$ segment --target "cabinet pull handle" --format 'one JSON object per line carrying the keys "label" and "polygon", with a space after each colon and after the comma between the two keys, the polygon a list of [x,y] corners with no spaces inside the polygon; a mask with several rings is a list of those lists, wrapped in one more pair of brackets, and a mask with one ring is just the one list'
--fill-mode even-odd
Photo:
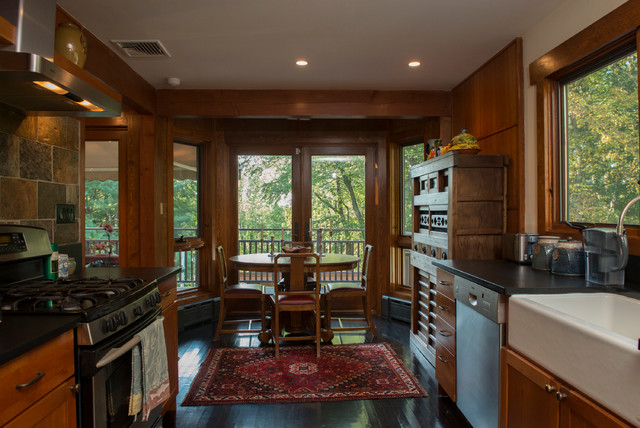
{"label": "cabinet pull handle", "polygon": [[42,371],[38,371],[36,377],[33,378],[33,379],[26,383],[15,385],[16,389],[20,390],[28,387],[34,384],[44,377],[46,373]]}
{"label": "cabinet pull handle", "polygon": [[553,386],[549,384],[545,384],[544,388],[545,392],[550,393],[552,393],[556,391],[556,387]]}
{"label": "cabinet pull handle", "polygon": [[450,283],[443,280],[441,280],[440,279],[439,284],[445,286],[450,287],[451,285]]}
{"label": "cabinet pull handle", "polygon": [[70,386],[70,390],[75,394],[78,394],[80,390],[80,386],[79,384],[75,384],[75,385]]}
{"label": "cabinet pull handle", "polygon": [[444,305],[438,305],[438,308],[444,311],[448,312],[449,310],[449,308],[447,307],[442,306]]}
{"label": "cabinet pull handle", "polygon": [[167,293],[162,296],[162,298],[168,298],[171,294],[173,292],[169,291]]}
{"label": "cabinet pull handle", "polygon": [[559,401],[562,401],[566,399],[567,397],[568,396],[564,393],[558,391],[555,395],[556,395],[556,399]]}
{"label": "cabinet pull handle", "polygon": [[439,331],[438,333],[443,336],[445,337],[449,337],[453,334],[451,332],[444,330],[446,331]]}
{"label": "cabinet pull handle", "polygon": [[443,357],[440,355],[438,355],[438,359],[442,362],[444,363],[448,363],[448,360]]}

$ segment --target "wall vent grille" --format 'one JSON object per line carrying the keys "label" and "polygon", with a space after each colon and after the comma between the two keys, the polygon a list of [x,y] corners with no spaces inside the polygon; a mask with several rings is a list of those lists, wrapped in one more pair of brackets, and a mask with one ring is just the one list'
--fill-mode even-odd
{"label": "wall vent grille", "polygon": [[148,57],[170,57],[170,55],[159,40],[112,40],[111,42],[119,49],[122,54],[128,57],[141,58]]}

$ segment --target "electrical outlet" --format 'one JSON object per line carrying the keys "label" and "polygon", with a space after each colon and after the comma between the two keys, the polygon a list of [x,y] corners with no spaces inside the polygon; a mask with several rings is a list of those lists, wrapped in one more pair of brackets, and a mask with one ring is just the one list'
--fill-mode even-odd
{"label": "electrical outlet", "polygon": [[56,204],[56,224],[72,223],[76,222],[75,221],[75,205],[71,204]]}

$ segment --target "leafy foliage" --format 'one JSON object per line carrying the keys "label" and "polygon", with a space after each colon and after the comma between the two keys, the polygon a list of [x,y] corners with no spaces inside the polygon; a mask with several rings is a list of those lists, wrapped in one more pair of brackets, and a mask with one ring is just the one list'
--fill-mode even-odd
{"label": "leafy foliage", "polygon": [[198,233],[198,180],[186,179],[184,180],[174,180],[174,195],[173,199],[174,207],[174,237],[178,238],[183,235],[189,237],[195,237]]}
{"label": "leafy foliage", "polygon": [[[566,113],[565,117],[567,181],[567,220],[575,222],[616,224],[619,215],[626,203],[638,194],[639,162],[637,55],[633,53],[565,85]],[[628,222],[638,224],[638,212],[637,207],[627,215]]]}
{"label": "leafy foliage", "polygon": [[403,182],[403,234],[411,234],[413,229],[412,224],[413,200],[413,180],[409,178],[410,167],[424,161],[424,143],[411,145],[402,147]]}
{"label": "leafy foliage", "polygon": [[[85,228],[100,228],[102,224],[108,223],[116,229],[111,239],[118,239],[118,182],[111,180],[101,181],[97,180],[85,181]],[[90,240],[95,239],[105,239],[104,229],[86,231],[86,239]]]}

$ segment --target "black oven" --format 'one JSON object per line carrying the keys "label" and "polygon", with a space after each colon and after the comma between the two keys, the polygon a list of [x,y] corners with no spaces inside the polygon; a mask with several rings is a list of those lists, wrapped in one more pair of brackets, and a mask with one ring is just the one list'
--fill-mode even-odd
{"label": "black oven", "polygon": [[161,426],[160,420],[161,406],[157,406],[151,413],[148,421],[142,421],[140,414],[136,417],[128,415],[132,373],[131,349],[139,343],[134,336],[155,321],[162,313],[158,306],[157,309],[147,314],[133,325],[116,335],[93,346],[77,346],[77,365],[79,372],[80,398],[79,419],[82,427],[109,428],[134,427],[152,427]]}

